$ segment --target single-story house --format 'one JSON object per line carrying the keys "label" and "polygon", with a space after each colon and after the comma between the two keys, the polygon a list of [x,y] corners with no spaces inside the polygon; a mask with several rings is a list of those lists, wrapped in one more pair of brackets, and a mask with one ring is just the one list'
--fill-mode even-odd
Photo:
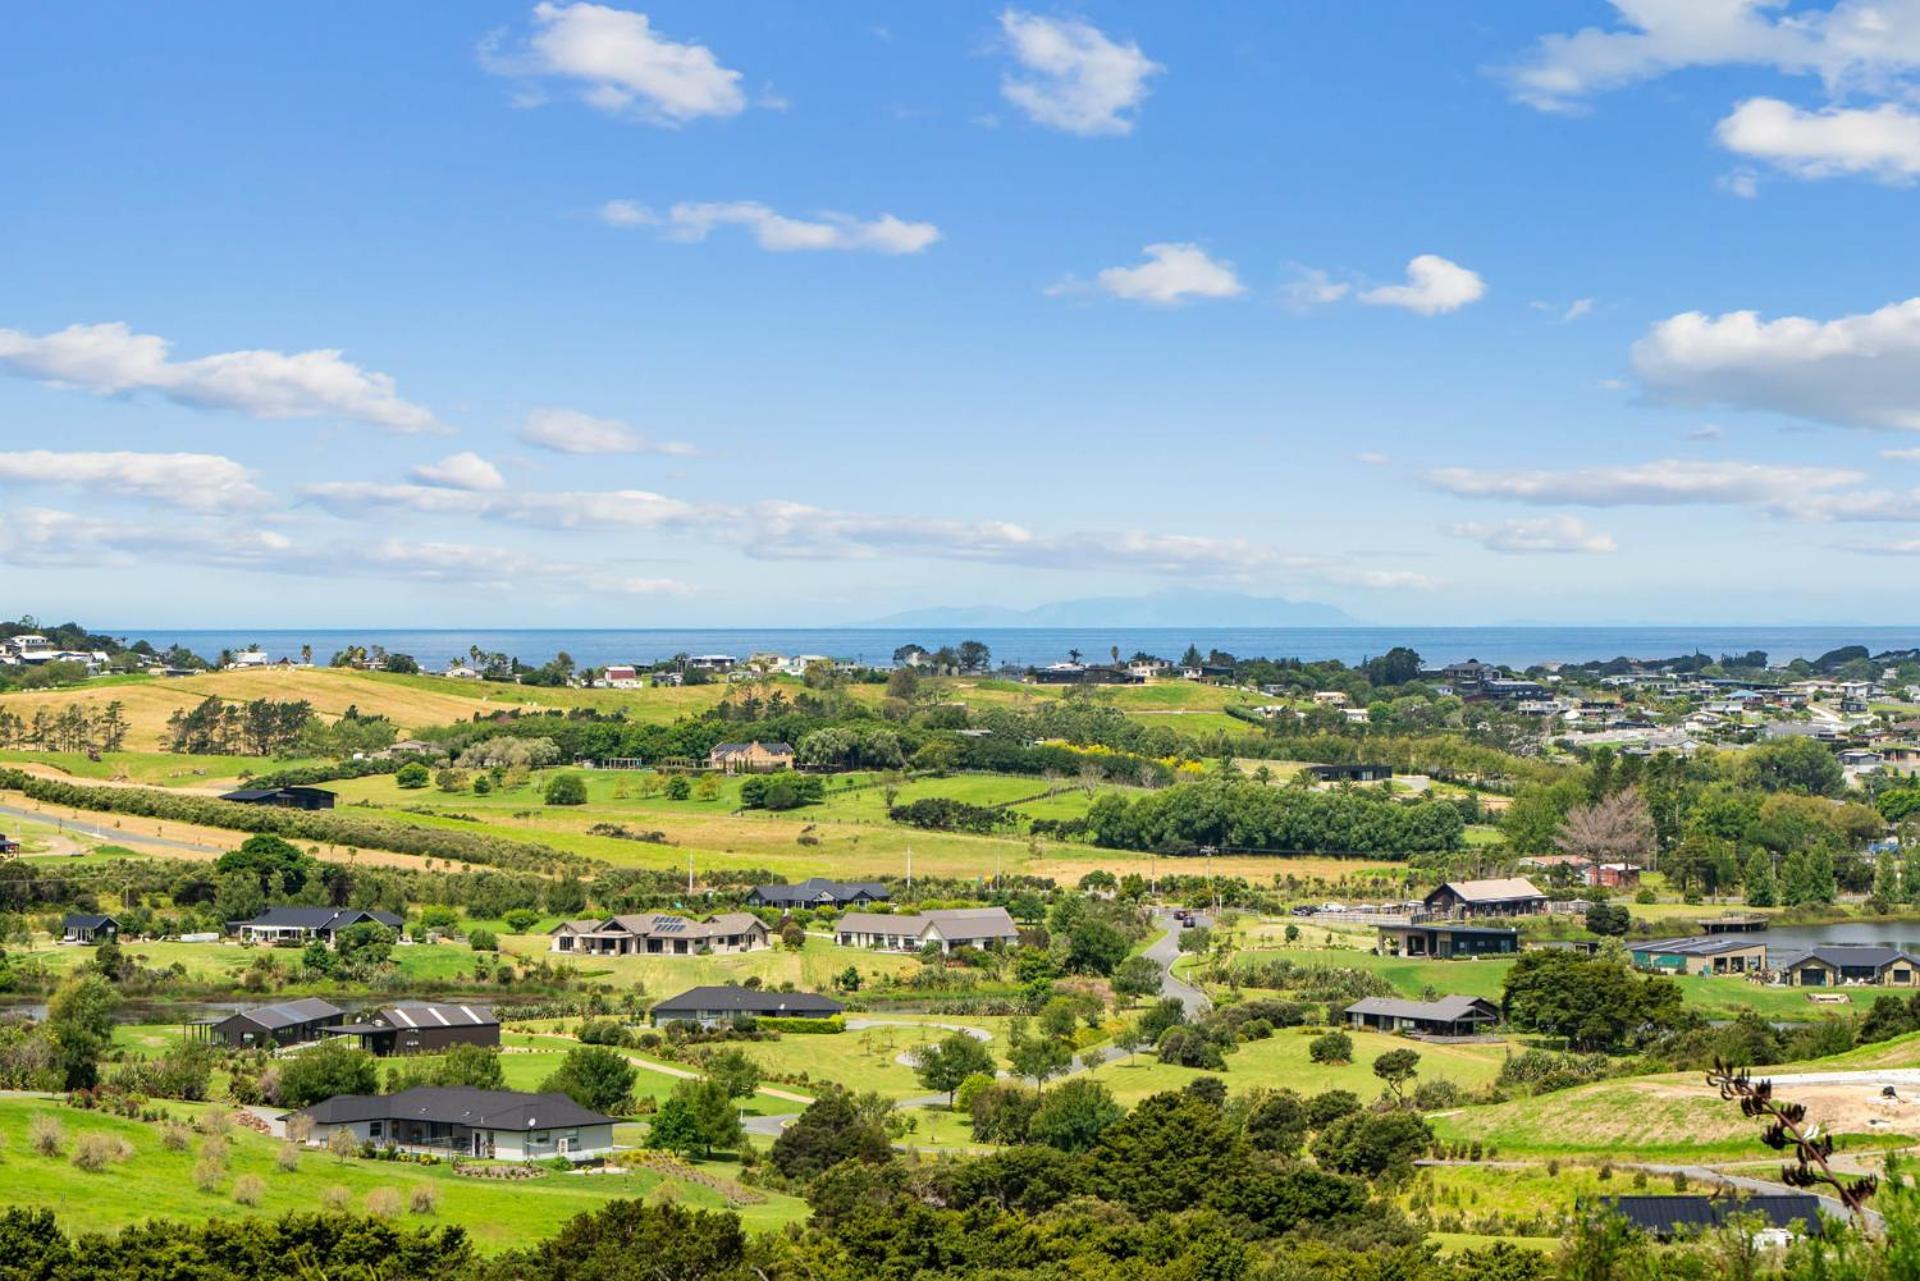
{"label": "single-story house", "polygon": [[732,954],[769,948],[771,936],[765,923],[748,912],[721,913],[701,921],[668,914],[639,914],[562,922],[551,931],[550,951],[566,954],[609,955],[647,954],[654,955]]}
{"label": "single-story house", "polygon": [[389,1095],[341,1095],[288,1115],[306,1116],[312,1123],[308,1143],[325,1147],[336,1129],[344,1129],[362,1142],[414,1151],[519,1161],[545,1160],[559,1155],[580,1162],[612,1154],[614,1119],[584,1108],[564,1094],[475,1089],[466,1087],[418,1087]]}
{"label": "single-story house", "polygon": [[1304,772],[1317,781],[1329,783],[1370,783],[1390,780],[1395,772],[1390,765],[1354,763],[1350,764],[1318,764],[1305,766]]}
{"label": "single-story house", "polygon": [[1521,860],[1522,866],[1547,870],[1564,867],[1573,870],[1585,885],[1632,889],[1638,886],[1643,868],[1630,863],[1618,862],[1594,864],[1592,860],[1576,853],[1534,856]]}
{"label": "single-story house", "polygon": [[1499,1008],[1494,1002],[1480,997],[1450,995],[1431,1002],[1379,997],[1366,998],[1347,1007],[1344,1012],[1349,1023],[1354,1029],[1414,1033],[1439,1036],[1467,1036],[1482,1033],[1499,1022]]}
{"label": "single-story house", "polygon": [[322,1028],[337,1023],[345,1012],[321,998],[306,998],[236,1012],[221,1020],[204,1025],[210,1038],[240,1049],[286,1045],[322,1039]]}
{"label": "single-story house", "polygon": [[490,1007],[483,1005],[407,1001],[394,1003],[369,1013],[360,1022],[331,1024],[319,1030],[330,1036],[356,1037],[361,1047],[381,1057],[398,1054],[431,1053],[462,1044],[498,1047],[501,1043],[499,1020]]}
{"label": "single-story house", "polygon": [[1795,950],[1769,954],[1769,964],[1789,986],[1826,987],[1847,985],[1914,986],[1920,981],[1920,959],[1901,949],[1879,946],[1824,945],[1806,950]]}
{"label": "single-story house", "polygon": [[1429,912],[1448,917],[1510,916],[1539,914],[1546,910],[1547,896],[1526,879],[1517,877],[1443,883],[1424,898],[1424,905]]}
{"label": "single-story house", "polygon": [[1430,923],[1382,924],[1378,926],[1377,953],[1387,956],[1449,958],[1507,954],[1519,951],[1518,931],[1509,928],[1460,926]]}
{"label": "single-story house", "polygon": [[1766,968],[1766,947],[1763,941],[1740,935],[1702,935],[1634,942],[1629,949],[1633,963],[1637,968],[1671,973],[1724,975],[1759,972]]}
{"label": "single-story house", "polygon": [[121,928],[116,919],[108,915],[92,914],[69,914],[63,918],[62,943],[95,944],[117,938]]}
{"label": "single-story house", "polygon": [[267,908],[251,920],[226,922],[226,931],[248,941],[268,943],[321,941],[332,947],[338,932],[355,925],[371,922],[399,932],[405,919],[393,913],[375,909],[350,909],[277,906]]}
{"label": "single-story house", "polygon": [[727,985],[697,987],[656,1003],[649,1012],[650,1021],[656,1026],[666,1022],[687,1021],[708,1025],[730,1021],[739,1016],[825,1019],[843,1012],[845,1007],[837,1001],[812,993],[779,991]]}
{"label": "single-story house", "polygon": [[235,803],[310,810],[332,809],[335,804],[336,794],[323,788],[298,785],[276,788],[244,788],[220,795],[219,800]]}
{"label": "single-story house", "polygon": [[937,943],[945,953],[960,947],[983,946],[996,942],[1011,945],[1018,942],[1018,928],[1003,907],[969,909],[942,909],[913,914],[846,912],[835,925],[835,936],[840,945],[915,952],[928,943]]}
{"label": "single-story house", "polygon": [[1630,1195],[1612,1199],[1604,1203],[1636,1230],[1660,1239],[1701,1233],[1721,1226],[1732,1215],[1758,1215],[1768,1226],[1755,1236],[1762,1245],[1784,1245],[1788,1238],[1820,1226],[1819,1198],[1805,1192],[1731,1197],[1695,1195]]}
{"label": "single-story house", "polygon": [[4,833],[0,833],[0,857],[9,857],[19,854],[22,848],[20,841],[10,837]]}
{"label": "single-story house", "polygon": [[765,773],[792,768],[796,759],[793,747],[785,742],[762,743],[756,740],[744,743],[721,743],[714,746],[709,753],[709,767],[729,774],[742,773]]}
{"label": "single-story house", "polygon": [[876,881],[856,882],[840,882],[814,877],[796,884],[778,884],[755,886],[746,897],[750,906],[776,907],[785,910],[826,906],[841,907],[888,900],[891,892],[885,884]]}
{"label": "single-story house", "polygon": [[630,665],[611,665],[605,668],[600,684],[607,687],[625,689],[640,688],[641,681],[635,668]]}

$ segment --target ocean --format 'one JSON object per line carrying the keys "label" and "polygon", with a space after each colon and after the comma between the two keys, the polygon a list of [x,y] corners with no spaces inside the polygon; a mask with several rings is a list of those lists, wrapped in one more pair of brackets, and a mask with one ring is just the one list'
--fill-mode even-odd
{"label": "ocean", "polygon": [[1777,626],[1773,627],[1415,627],[1369,626],[1254,628],[1194,626],[1190,628],[620,629],[254,629],[239,627],[187,630],[106,629],[129,640],[144,638],[163,649],[178,643],[206,657],[256,644],[275,658],[297,657],[307,644],[320,664],[348,643],[413,655],[427,669],[440,669],[475,646],[490,652],[506,652],[537,666],[564,650],[580,666],[660,661],[678,654],[816,654],[874,664],[888,664],[896,648],[911,642],[933,649],[974,638],[990,646],[995,662],[1034,666],[1063,660],[1076,648],[1087,661],[1104,661],[1116,647],[1124,659],[1139,651],[1177,660],[1189,644],[1245,657],[1336,659],[1352,664],[1403,644],[1434,664],[1471,659],[1517,667],[1552,661],[1575,662],[1621,657],[1662,658],[1699,651],[1714,655],[1762,650],[1775,662],[1814,657],[1844,645],[1863,644],[1874,652],[1920,646],[1920,627]]}

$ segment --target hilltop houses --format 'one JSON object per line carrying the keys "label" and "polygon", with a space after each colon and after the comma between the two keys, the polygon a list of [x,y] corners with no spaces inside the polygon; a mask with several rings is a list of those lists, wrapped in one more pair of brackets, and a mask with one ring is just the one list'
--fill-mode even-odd
{"label": "hilltop houses", "polygon": [[766,924],[751,913],[733,912],[696,920],[669,914],[634,914],[563,922],[552,930],[549,951],[562,954],[605,956],[628,955],[653,955],[734,954],[766,949],[772,944]]}
{"label": "hilltop houses", "polygon": [[785,910],[803,908],[856,906],[890,899],[890,891],[886,885],[878,881],[856,882],[836,882],[817,876],[796,884],[774,884],[754,886],[745,899],[749,906],[776,907]]}

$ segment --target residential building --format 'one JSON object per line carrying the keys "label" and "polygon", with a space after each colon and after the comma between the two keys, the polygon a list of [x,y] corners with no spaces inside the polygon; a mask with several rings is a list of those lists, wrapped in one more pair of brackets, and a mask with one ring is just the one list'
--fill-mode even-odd
{"label": "residential building", "polygon": [[649,1019],[655,1025],[676,1021],[696,1022],[705,1025],[729,1022],[741,1016],[825,1019],[841,1013],[845,1007],[839,1002],[813,993],[791,992],[723,985],[698,987],[656,1003],[649,1012]]}
{"label": "residential building", "polygon": [[1319,764],[1306,766],[1303,772],[1323,783],[1372,783],[1390,780],[1395,772],[1389,764]]}
{"label": "residential building", "polygon": [[635,668],[630,665],[612,665],[605,668],[600,684],[611,688],[628,689],[640,688],[642,682]]}
{"label": "residential building", "polygon": [[1446,882],[1425,897],[1424,904],[1429,912],[1447,917],[1466,918],[1539,914],[1546,910],[1547,896],[1524,877]]}
{"label": "residential building", "polygon": [[749,912],[722,913],[700,921],[670,914],[636,914],[564,922],[551,931],[550,952],[580,955],[689,955],[707,953],[733,954],[765,949],[771,945],[767,925]]}
{"label": "residential building", "polygon": [[1451,995],[1432,1001],[1417,1001],[1377,997],[1363,999],[1346,1008],[1345,1016],[1354,1029],[1449,1037],[1479,1035],[1499,1022],[1499,1010],[1493,1001],[1478,997]]}
{"label": "residential building", "polygon": [[90,945],[117,939],[121,927],[116,919],[108,915],[92,914],[70,914],[64,917],[62,943]]}
{"label": "residential building", "polygon": [[378,1056],[438,1052],[456,1045],[500,1046],[500,1022],[490,1007],[484,1005],[405,1001],[383,1006],[356,1022],[335,1023],[320,1029],[327,1035],[357,1038],[360,1047]]}
{"label": "residential building", "polygon": [[1718,975],[1755,973],[1766,969],[1767,950],[1763,941],[1736,934],[1714,934],[1634,942],[1629,949],[1633,964],[1642,969],[1693,975]]}
{"label": "residential building", "polygon": [[835,926],[836,940],[842,945],[897,951],[916,951],[930,943],[938,944],[944,954],[962,947],[978,947],[996,943],[1011,945],[1018,942],[1018,928],[1004,908],[943,909],[914,914],[847,912]]}
{"label": "residential building", "polygon": [[1521,860],[1522,866],[1548,870],[1561,867],[1570,868],[1585,885],[1618,888],[1633,888],[1638,886],[1643,869],[1633,864],[1621,862],[1596,864],[1584,856],[1575,854],[1532,856]]}
{"label": "residential building", "polygon": [[1783,950],[1777,954],[1769,952],[1769,965],[1789,986],[1822,987],[1861,985],[1912,987],[1920,973],[1920,959],[1901,949],[1877,946],[1824,945],[1807,950]]}
{"label": "residential building", "polygon": [[889,900],[891,891],[882,883],[877,881],[855,882],[840,882],[814,877],[796,884],[776,884],[756,886],[748,893],[746,901],[751,906],[777,907],[786,910],[827,906],[843,907]]}
{"label": "residential building", "polygon": [[336,799],[335,793],[318,787],[295,785],[276,788],[243,788],[221,795],[219,799],[233,803],[311,810],[333,809]]}
{"label": "residential building", "polygon": [[18,855],[22,848],[20,841],[10,837],[4,833],[0,833],[0,857],[12,857]]}
{"label": "residential building", "polygon": [[389,1095],[341,1095],[288,1115],[307,1117],[311,1122],[308,1144],[325,1148],[336,1129],[344,1129],[359,1142],[417,1152],[516,1161],[546,1160],[558,1156],[580,1161],[602,1158],[613,1153],[613,1119],[580,1106],[564,1094],[472,1089],[464,1087],[418,1087]]}
{"label": "residential building", "polygon": [[323,999],[307,998],[239,1011],[219,1021],[201,1025],[209,1037],[237,1049],[276,1047],[319,1040],[324,1035],[321,1029],[339,1022],[345,1012]]}
{"label": "residential building", "polygon": [[374,923],[397,932],[404,926],[404,917],[376,909],[317,908],[280,906],[267,908],[251,920],[226,922],[226,932],[246,941],[273,944],[310,942],[316,939],[332,947],[340,931],[357,924]]}
{"label": "residential building", "polygon": [[796,757],[792,746],[784,742],[764,743],[754,741],[743,743],[721,743],[714,746],[709,753],[709,767],[728,774],[773,772],[792,768]]}
{"label": "residential building", "polygon": [[1518,931],[1510,928],[1461,926],[1437,923],[1379,924],[1376,950],[1380,955],[1445,959],[1507,954],[1519,951]]}

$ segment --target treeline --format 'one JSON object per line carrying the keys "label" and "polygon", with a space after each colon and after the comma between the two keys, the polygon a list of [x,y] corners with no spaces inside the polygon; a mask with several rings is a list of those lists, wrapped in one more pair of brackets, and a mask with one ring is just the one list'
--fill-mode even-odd
{"label": "treeline", "polygon": [[29,721],[12,712],[0,711],[0,747],[72,752],[98,751],[103,752],[119,751],[124,744],[129,728],[122,701],[113,700],[97,711],[88,703],[70,703],[55,713],[44,707],[36,708]]}
{"label": "treeline", "polygon": [[38,778],[16,769],[0,769],[0,788],[17,791],[39,802],[99,812],[126,814],[246,832],[266,832],[292,839],[352,849],[375,849],[534,872],[586,871],[600,866],[597,861],[540,844],[473,832],[424,827],[341,811],[308,811],[247,805],[153,789],[96,787]]}
{"label": "treeline", "polygon": [[1400,801],[1360,789],[1323,792],[1225,780],[1209,780],[1172,787],[1131,800],[1113,793],[1097,798],[1086,815],[1087,832],[1096,844],[1110,848],[1185,853],[1206,845],[1225,850],[1297,853],[1358,851],[1388,857],[1462,849],[1465,825],[1459,807],[1447,800]]}

